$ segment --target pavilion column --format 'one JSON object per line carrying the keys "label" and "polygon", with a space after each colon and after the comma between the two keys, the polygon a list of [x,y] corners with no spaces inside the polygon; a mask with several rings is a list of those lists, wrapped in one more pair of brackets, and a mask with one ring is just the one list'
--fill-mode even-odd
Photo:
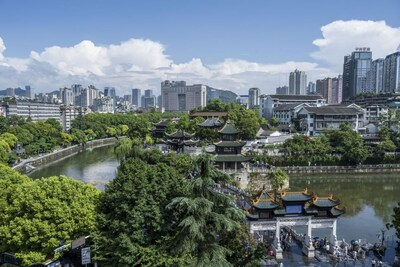
{"label": "pavilion column", "polygon": [[235,172],[237,172],[237,162],[235,162]]}
{"label": "pavilion column", "polygon": [[223,171],[225,171],[225,162],[221,163],[223,164]]}
{"label": "pavilion column", "polygon": [[331,244],[330,248],[333,250],[336,245],[337,247],[337,219],[335,218],[332,225],[332,233],[330,237],[330,244]]}
{"label": "pavilion column", "polygon": [[306,243],[308,247],[311,247],[312,245],[312,228],[311,215],[308,220],[307,229],[307,235],[306,239],[307,237]]}
{"label": "pavilion column", "polygon": [[308,258],[312,258],[315,257],[315,248],[313,247],[312,240],[312,216],[308,217],[307,230],[307,234],[305,238],[304,243],[302,250],[302,251]]}
{"label": "pavilion column", "polygon": [[274,246],[273,246],[275,251],[275,255],[276,259],[282,259],[283,255],[282,253],[283,251],[281,247],[280,236],[280,225],[279,218],[277,218],[276,221],[276,229],[274,242]]}

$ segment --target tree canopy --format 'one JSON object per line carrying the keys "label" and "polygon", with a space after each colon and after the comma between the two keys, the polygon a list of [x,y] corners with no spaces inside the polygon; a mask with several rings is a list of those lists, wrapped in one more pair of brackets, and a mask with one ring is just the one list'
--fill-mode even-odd
{"label": "tree canopy", "polygon": [[0,240],[0,252],[10,252],[22,259],[24,264],[28,265],[42,262],[53,255],[53,250],[58,247],[64,242],[69,242],[92,231],[95,226],[95,207],[100,194],[99,190],[92,186],[76,180],[62,176],[56,176],[34,180],[0,164]]}

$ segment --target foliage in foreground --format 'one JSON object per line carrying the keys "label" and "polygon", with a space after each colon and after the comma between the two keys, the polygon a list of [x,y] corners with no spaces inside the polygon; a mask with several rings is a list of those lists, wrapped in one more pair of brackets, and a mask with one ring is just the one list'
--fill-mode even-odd
{"label": "foliage in foreground", "polygon": [[9,252],[22,259],[25,265],[42,262],[46,259],[53,257],[53,250],[62,244],[69,242],[81,236],[87,235],[95,226],[95,208],[100,192],[94,187],[74,179],[61,176],[56,176],[34,180],[13,170],[6,166],[0,164],[0,241],[0,252]]}

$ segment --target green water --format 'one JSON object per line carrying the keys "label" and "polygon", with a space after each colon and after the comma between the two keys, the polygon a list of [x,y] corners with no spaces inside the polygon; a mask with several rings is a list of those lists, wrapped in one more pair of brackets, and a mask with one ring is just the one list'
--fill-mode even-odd
{"label": "green water", "polygon": [[63,175],[77,179],[87,183],[92,184],[103,190],[106,183],[115,178],[118,165],[118,162],[113,152],[114,146],[110,145],[111,146],[100,147],[92,149],[88,149],[84,151],[72,156],[36,169],[28,175],[33,178],[48,177],[54,175]]}

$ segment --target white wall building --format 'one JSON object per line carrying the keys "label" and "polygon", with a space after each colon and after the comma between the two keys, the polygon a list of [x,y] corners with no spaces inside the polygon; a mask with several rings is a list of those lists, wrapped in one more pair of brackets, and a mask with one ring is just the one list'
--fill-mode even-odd
{"label": "white wall building", "polygon": [[106,96],[106,97],[94,99],[93,106],[93,110],[94,112],[105,113],[114,113],[114,100],[112,96]]}
{"label": "white wall building", "polygon": [[33,122],[46,120],[51,118],[60,121],[60,105],[56,104],[35,102],[28,102],[19,101],[15,102],[8,102],[2,103],[4,113],[5,117],[9,118],[13,115],[19,116],[26,119],[30,118]]}
{"label": "white wall building", "polygon": [[308,136],[313,136],[322,134],[324,130],[338,129],[342,123],[350,123],[351,127],[356,131],[363,126],[363,117],[364,113],[362,109],[353,104],[349,106],[333,106],[311,107],[304,107],[298,112],[298,116],[300,119],[300,127],[302,133]]}
{"label": "white wall building", "polygon": [[286,104],[299,104],[306,103],[311,105],[309,106],[317,106],[317,107],[326,105],[326,100],[322,96],[318,95],[260,95],[260,117],[263,117],[269,120],[273,117],[273,109],[281,105]]}

